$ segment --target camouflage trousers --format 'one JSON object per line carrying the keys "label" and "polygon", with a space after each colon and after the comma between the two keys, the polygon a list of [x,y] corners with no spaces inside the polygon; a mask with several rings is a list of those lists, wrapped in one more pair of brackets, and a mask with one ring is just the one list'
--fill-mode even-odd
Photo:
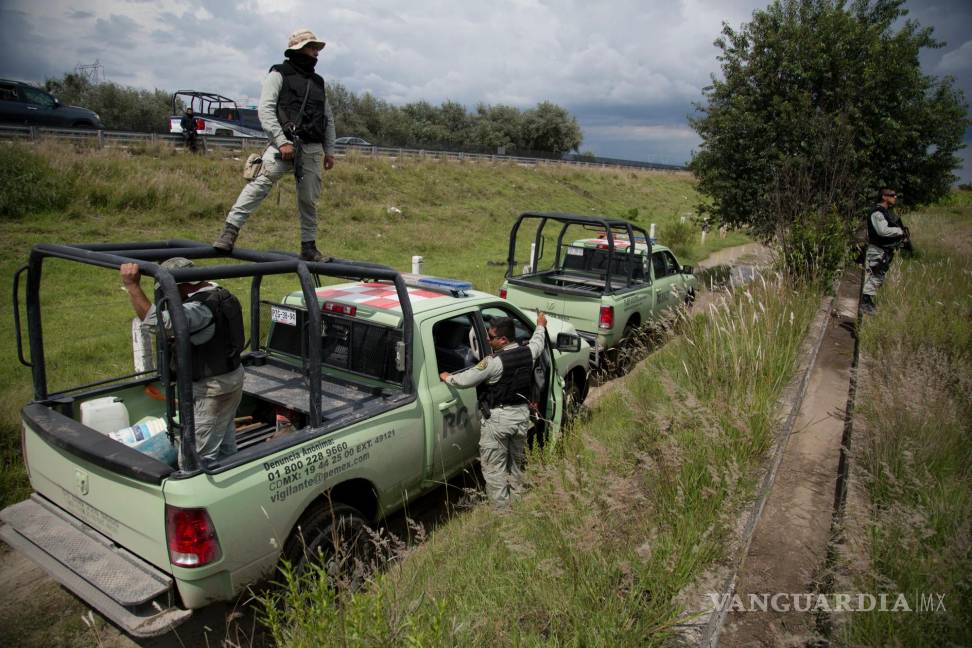
{"label": "camouflage trousers", "polygon": [[[278,159],[279,149],[269,145],[262,156],[263,164],[260,174],[245,186],[227,216],[226,222],[241,229],[247,220],[267,196],[276,182],[286,174],[293,173],[294,161]],[[323,154],[323,146],[318,143],[308,143],[303,145],[302,162],[303,177],[297,188],[297,204],[300,223],[301,241],[316,241],[318,227],[317,204],[322,188],[321,170]]]}
{"label": "camouflage trousers", "polygon": [[893,252],[873,245],[869,245],[866,252],[865,263],[865,279],[863,287],[863,294],[868,295],[872,297],[876,295],[878,289],[883,283],[887,272],[893,259]]}
{"label": "camouflage trousers", "polygon": [[486,485],[486,492],[493,504],[500,507],[508,506],[512,496],[519,495],[523,490],[523,472],[525,467],[527,434],[530,426],[529,408],[525,405],[519,406],[493,408],[490,419],[481,419],[480,462]]}

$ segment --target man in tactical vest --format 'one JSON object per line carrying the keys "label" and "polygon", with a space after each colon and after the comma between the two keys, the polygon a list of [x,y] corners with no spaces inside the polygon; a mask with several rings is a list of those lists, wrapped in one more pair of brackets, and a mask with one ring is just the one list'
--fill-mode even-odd
{"label": "man in tactical vest", "polygon": [[501,318],[493,321],[488,332],[490,345],[494,353],[470,369],[454,375],[447,372],[440,372],[440,379],[451,385],[461,388],[476,387],[481,410],[480,460],[488,497],[498,507],[508,506],[511,496],[522,492],[527,436],[530,425],[529,403],[532,384],[533,366],[546,344],[545,332],[546,318],[542,311],[537,318],[537,326],[528,344],[521,347],[516,341],[514,321],[509,318]]}
{"label": "man in tactical vest", "polygon": [[212,245],[216,248],[228,252],[232,251],[241,228],[269,193],[276,181],[289,172],[293,172],[297,181],[297,202],[300,221],[301,258],[308,261],[325,261],[332,260],[317,249],[317,203],[321,190],[321,159],[325,171],[334,166],[335,128],[331,108],[326,96],[324,79],[314,71],[320,51],[326,46],[310,30],[300,29],[290,35],[283,63],[272,66],[262,85],[257,115],[270,143],[262,155],[262,171],[245,186],[226,218],[223,231]]}
{"label": "man in tactical vest", "polygon": [[909,240],[909,232],[893,209],[897,201],[898,195],[893,189],[881,189],[880,200],[868,218],[868,243],[865,259],[865,279],[862,292],[861,311],[866,314],[876,313],[874,298],[878,289],[882,284],[894,256],[894,251]]}
{"label": "man in tactical vest", "polygon": [[187,107],[183,116],[180,121],[180,126],[182,131],[185,147],[193,153],[198,153],[198,142],[197,138],[198,134],[193,108],[190,106]]}
{"label": "man in tactical vest", "polygon": [[[244,345],[244,332],[241,304],[230,292],[214,283],[203,282],[178,284],[190,335],[196,445],[200,460],[204,463],[216,462],[236,452],[234,417],[242,397],[244,371],[239,358]],[[156,307],[147,298],[140,285],[140,272],[137,264],[127,263],[120,266],[120,275],[136,314],[142,321],[142,327],[157,327]],[[163,262],[160,267],[170,270],[193,267],[192,260],[176,257]],[[166,331],[171,332],[171,323],[168,312],[163,312],[163,321]],[[180,446],[179,466],[184,465]]]}

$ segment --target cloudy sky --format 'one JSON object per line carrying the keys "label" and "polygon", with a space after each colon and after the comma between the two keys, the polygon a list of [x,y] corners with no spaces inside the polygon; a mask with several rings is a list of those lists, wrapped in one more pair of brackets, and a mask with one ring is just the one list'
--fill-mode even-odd
{"label": "cloudy sky", "polygon": [[[548,99],[569,109],[579,118],[585,138],[581,149],[612,157],[674,163],[685,163],[699,140],[685,121],[717,67],[715,40],[723,21],[738,27],[769,0],[494,0],[490,2],[345,0],[0,0],[0,76],[38,82],[74,69],[77,64],[102,63],[108,80],[133,86],[171,90],[189,88],[219,92],[249,104],[256,101],[260,81],[270,64],[280,61],[289,31],[306,26],[328,43],[317,69],[329,80],[340,82],[355,92],[368,91],[391,102],[456,100],[471,107],[479,102],[512,104],[524,108]],[[946,46],[923,55],[926,73],[955,76],[968,97],[972,97],[972,3],[967,0],[916,0],[908,3],[912,18],[931,27]],[[968,163],[959,175],[970,181]]]}

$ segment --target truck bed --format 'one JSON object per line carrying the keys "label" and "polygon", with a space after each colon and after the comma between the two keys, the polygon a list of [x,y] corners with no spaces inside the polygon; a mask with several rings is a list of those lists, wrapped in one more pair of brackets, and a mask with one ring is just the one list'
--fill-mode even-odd
{"label": "truck bed", "polygon": [[[261,366],[247,366],[244,384],[244,395],[307,414],[308,409],[308,390],[305,378],[300,372],[291,367],[268,363]],[[384,390],[377,388],[370,388],[357,384],[341,381],[332,377],[322,376],[322,404],[323,422],[333,421],[349,414],[357,414],[363,418],[388,407],[384,400]]]}
{"label": "truck bed", "polygon": [[[608,287],[603,274],[570,270],[552,270],[545,272],[511,278],[510,281],[524,287],[547,291],[571,294],[583,293],[589,296],[598,296],[604,293]],[[627,286],[627,279],[621,276],[613,277],[610,283],[612,291],[624,290]]]}

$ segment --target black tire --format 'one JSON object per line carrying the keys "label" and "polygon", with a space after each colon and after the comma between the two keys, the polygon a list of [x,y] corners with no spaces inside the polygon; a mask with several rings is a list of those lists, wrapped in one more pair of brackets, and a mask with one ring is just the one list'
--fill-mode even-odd
{"label": "black tire", "polygon": [[635,362],[636,340],[634,339],[637,326],[634,322],[629,320],[623,330],[622,339],[616,350],[616,370],[618,375],[625,375],[631,371],[636,363]]}
{"label": "black tire", "polygon": [[581,384],[575,378],[573,372],[565,378],[564,393],[564,400],[563,421],[564,425],[570,425],[579,415],[583,409],[584,391]]}
{"label": "black tire", "polygon": [[692,290],[687,291],[685,299],[685,305],[691,307],[694,303],[696,298],[696,294],[694,289],[690,289]]}
{"label": "black tire", "polygon": [[329,506],[316,509],[306,515],[297,526],[286,543],[283,555],[291,564],[296,574],[303,576],[313,572],[313,564],[323,567],[333,584],[346,583],[354,590],[361,585],[373,567],[375,552],[370,538],[368,522],[358,510],[348,505],[336,502]]}

